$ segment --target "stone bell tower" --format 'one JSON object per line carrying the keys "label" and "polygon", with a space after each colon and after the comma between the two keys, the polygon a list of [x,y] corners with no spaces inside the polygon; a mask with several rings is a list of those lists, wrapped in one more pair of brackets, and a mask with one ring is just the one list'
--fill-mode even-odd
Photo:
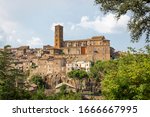
{"label": "stone bell tower", "polygon": [[59,25],[56,25],[55,28],[55,38],[54,36],[55,40],[54,42],[55,42],[54,46],[55,48],[59,48],[63,47],[63,26]]}

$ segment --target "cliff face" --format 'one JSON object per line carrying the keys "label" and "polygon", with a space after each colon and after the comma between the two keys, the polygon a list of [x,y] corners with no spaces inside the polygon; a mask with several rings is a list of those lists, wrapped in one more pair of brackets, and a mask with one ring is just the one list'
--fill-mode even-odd
{"label": "cliff face", "polygon": [[90,86],[89,83],[89,79],[83,79],[82,82],[78,80],[75,80],[71,78],[67,77],[68,76],[64,73],[55,73],[53,74],[48,74],[45,78],[45,82],[47,83],[48,89],[52,91],[52,90],[55,91],[56,90],[56,86],[57,86],[62,83],[67,84],[70,86],[75,88],[75,90],[80,89],[82,85],[82,90],[89,90]]}
{"label": "cliff face", "polygon": [[48,74],[45,78],[45,82],[47,83],[49,88],[54,89],[55,89],[56,85],[57,85],[64,82],[69,84],[73,86],[75,86],[75,84],[73,80],[67,77],[65,73],[55,73],[51,74]]}

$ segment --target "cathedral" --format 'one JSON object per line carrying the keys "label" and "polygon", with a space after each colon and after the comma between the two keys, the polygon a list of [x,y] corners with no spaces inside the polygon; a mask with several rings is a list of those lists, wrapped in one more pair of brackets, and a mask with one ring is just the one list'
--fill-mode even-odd
{"label": "cathedral", "polygon": [[85,39],[79,40],[81,39],[75,40],[64,40],[63,37],[63,26],[59,25],[56,25],[55,28],[54,44],[54,48],[59,51],[59,50],[63,52],[63,54],[68,55],[77,56],[79,58],[83,58],[83,60],[93,61],[102,60],[110,60],[110,41],[104,38],[106,37],[102,36],[95,36],[91,38]]}
{"label": "cathedral", "polygon": [[103,36],[96,36],[89,38],[85,39],[69,40],[64,40],[63,35],[63,26],[59,25],[56,25],[55,27],[54,42],[54,46],[46,45],[43,46],[43,48],[37,48],[33,49],[28,46],[22,46],[17,48],[13,48],[11,49],[14,57],[14,59],[17,63],[16,68],[18,68],[26,72],[26,71],[30,71],[30,74],[34,75],[35,74],[39,74],[43,76],[45,76],[49,74],[66,73],[72,70],[79,69],[85,70],[86,72],[90,72],[91,63],[99,60],[104,61],[110,60],[110,41],[108,40]]}

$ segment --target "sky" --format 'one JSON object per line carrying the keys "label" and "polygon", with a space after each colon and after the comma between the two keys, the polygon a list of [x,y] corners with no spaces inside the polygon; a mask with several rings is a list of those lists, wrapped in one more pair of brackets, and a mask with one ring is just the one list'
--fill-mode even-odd
{"label": "sky", "polygon": [[124,15],[117,21],[114,14],[110,13],[105,15],[99,10],[99,6],[94,4],[94,0],[0,0],[0,48],[1,48],[8,44],[14,47],[18,47],[24,45],[28,45],[32,48],[41,48],[45,45],[54,45],[54,26],[58,24],[63,25],[64,29],[64,40],[70,40],[85,39],[90,38],[94,36],[105,36],[106,39],[110,40],[111,47],[115,48],[116,51],[126,51],[127,47],[131,47],[140,48],[144,47],[145,43],[144,39],[142,39],[137,43],[132,43],[130,38],[130,34],[127,28],[127,24],[130,18],[130,15]]}

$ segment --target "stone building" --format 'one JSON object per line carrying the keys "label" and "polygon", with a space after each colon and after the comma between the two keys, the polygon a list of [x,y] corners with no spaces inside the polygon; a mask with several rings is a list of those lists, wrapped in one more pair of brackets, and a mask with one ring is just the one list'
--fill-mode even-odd
{"label": "stone building", "polygon": [[76,55],[81,56],[79,55],[84,55],[83,59],[87,59],[87,57],[89,61],[106,60],[110,60],[110,41],[105,39],[105,37],[103,36],[96,36],[88,39],[76,40],[68,40],[64,41],[63,38],[63,27],[60,25],[56,25],[55,28],[55,36],[54,43],[55,41],[54,47],[62,50],[65,55]]}
{"label": "stone building", "polygon": [[[103,60],[105,61],[110,60],[110,55],[112,59],[114,55],[109,53],[114,53],[114,50],[111,48],[110,50],[110,41],[108,40],[103,36],[97,36],[86,39],[68,40],[64,40],[63,37],[63,26],[59,25],[55,26],[54,46],[46,45],[43,46],[43,48],[39,48],[33,49],[29,48],[29,46],[23,46],[16,48],[11,49],[14,59],[14,66],[19,69],[23,71],[30,76],[38,74],[42,76],[45,76],[46,80],[51,87],[52,88],[58,88],[59,90],[59,86],[63,83],[72,84],[67,86],[69,86],[69,88],[74,88],[70,85],[75,86],[76,83],[74,81],[67,77],[66,73],[72,70],[81,69],[87,71],[85,72],[90,72],[91,62],[95,62],[99,60]],[[60,85],[58,84],[61,83]]]}
{"label": "stone building", "polygon": [[29,49],[29,46],[21,46],[17,48],[17,55],[15,56],[21,56],[26,54]]}
{"label": "stone building", "polygon": [[66,65],[66,73],[71,71],[74,70],[86,70],[84,71],[89,72],[90,71],[91,63],[90,61],[78,61],[74,62],[68,63]]}
{"label": "stone building", "polygon": [[110,41],[108,40],[103,36],[96,36],[91,38],[78,40],[64,40],[63,37],[63,26],[59,25],[55,26],[54,46],[46,45],[45,45],[41,48],[32,49],[28,46],[23,46],[13,49],[12,50],[14,58],[17,63],[16,67],[21,69],[24,71],[31,71],[32,74],[36,74],[45,75],[57,73],[66,73],[74,69],[83,69],[88,72],[90,70],[91,64],[90,66],[91,61],[104,60],[110,60],[110,50],[111,52],[110,45]]}
{"label": "stone building", "polygon": [[34,65],[32,70],[31,73],[32,74],[38,74],[44,76],[45,76],[49,74],[57,73],[61,72],[65,72],[65,65],[66,61],[65,59],[61,57],[62,58],[48,57],[50,58],[45,59],[47,58],[33,59],[32,61],[32,65]]}
{"label": "stone building", "polygon": [[46,53],[53,55],[60,55],[62,52],[62,50],[58,48],[48,45],[44,45],[46,46],[43,46],[43,51]]}

